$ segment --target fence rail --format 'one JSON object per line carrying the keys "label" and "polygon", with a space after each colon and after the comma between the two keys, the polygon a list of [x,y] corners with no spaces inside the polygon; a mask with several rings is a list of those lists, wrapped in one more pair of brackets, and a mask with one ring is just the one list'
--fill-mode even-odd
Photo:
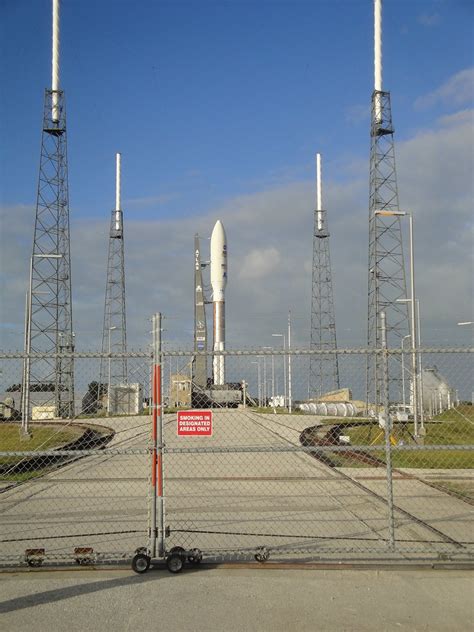
{"label": "fence rail", "polygon": [[[225,351],[225,384],[196,383],[192,362],[198,355],[210,358],[215,354],[180,349],[109,354],[82,352],[71,354],[34,354],[35,359],[73,357],[76,399],[70,419],[59,414],[54,383],[31,385],[27,410],[21,410],[24,363],[29,356],[19,352],[0,352],[0,563],[11,565],[69,562],[81,564],[131,559],[138,549],[156,557],[166,557],[174,547],[200,551],[207,560],[255,559],[326,559],[330,560],[391,559],[473,559],[474,458],[473,349],[384,349],[397,376],[386,403],[366,402],[367,349],[338,349],[341,388],[320,391],[310,382],[309,359],[336,352],[301,349],[242,349]],[[127,357],[126,384],[99,384],[100,363]],[[178,422],[178,411],[209,411],[208,434],[193,432]],[[412,352],[418,353],[420,373],[414,380],[408,360]],[[419,398],[415,425],[413,389],[417,383]],[[160,531],[163,546],[153,549]],[[326,405],[304,409],[307,403]]]}

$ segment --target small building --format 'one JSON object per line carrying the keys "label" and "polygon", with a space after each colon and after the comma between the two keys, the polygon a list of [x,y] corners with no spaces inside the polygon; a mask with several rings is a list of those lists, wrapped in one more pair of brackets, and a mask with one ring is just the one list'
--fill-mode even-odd
{"label": "small building", "polygon": [[110,386],[109,401],[109,406],[108,413],[114,415],[136,415],[142,413],[142,386],[138,383],[132,383],[130,384],[118,384]]}
{"label": "small building", "polygon": [[171,376],[169,405],[173,407],[190,407],[192,399],[191,400],[192,386],[191,379],[188,375],[176,374]]}

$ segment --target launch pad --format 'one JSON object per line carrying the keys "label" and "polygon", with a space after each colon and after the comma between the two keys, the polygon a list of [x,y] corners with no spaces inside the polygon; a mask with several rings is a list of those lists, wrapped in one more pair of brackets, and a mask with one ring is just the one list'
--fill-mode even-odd
{"label": "launch pad", "polygon": [[191,397],[193,408],[235,408],[243,403],[243,389],[241,383],[235,383],[216,385],[209,379],[206,388],[193,388]]}

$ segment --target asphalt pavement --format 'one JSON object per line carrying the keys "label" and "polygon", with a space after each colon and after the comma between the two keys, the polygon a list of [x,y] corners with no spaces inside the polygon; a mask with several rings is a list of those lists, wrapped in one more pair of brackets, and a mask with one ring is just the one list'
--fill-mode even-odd
{"label": "asphalt pavement", "polygon": [[150,569],[145,575],[136,575],[128,569],[26,570],[0,573],[0,620],[1,630],[47,632],[159,630],[177,632],[246,631],[378,631],[471,631],[474,626],[473,575],[469,570],[403,569],[380,570],[376,569],[330,570],[259,565],[244,566],[201,567],[173,575],[162,569]]}

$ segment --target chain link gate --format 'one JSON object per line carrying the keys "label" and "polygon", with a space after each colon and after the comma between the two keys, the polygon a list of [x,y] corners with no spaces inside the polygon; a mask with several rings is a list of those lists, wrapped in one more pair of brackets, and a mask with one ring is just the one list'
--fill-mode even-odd
{"label": "chain link gate", "polygon": [[[189,559],[197,548],[206,560],[303,560],[470,559],[472,555],[473,456],[472,349],[418,349],[423,368],[421,388],[423,405],[416,437],[410,406],[413,381],[406,356],[404,390],[388,394],[390,423],[384,426],[381,410],[372,410],[365,400],[366,350],[338,350],[342,391],[327,398],[310,397],[309,360],[314,350],[262,350],[226,351],[226,381],[231,387],[226,395],[211,385],[192,384],[193,351],[163,351],[154,357],[148,352],[128,353],[129,383],[139,385],[127,399],[129,410],[107,411],[105,392],[95,385],[101,361],[115,354],[74,353],[77,398],[74,419],[31,419],[30,437],[22,435],[23,422],[17,411],[20,393],[9,388],[21,383],[24,354],[1,354],[3,399],[0,426],[0,563],[7,565],[75,562],[97,563],[131,559],[138,551],[156,559],[169,558],[175,547],[181,547]],[[212,414],[212,435],[177,435],[177,410],[209,410]],[[36,416],[51,414],[53,395],[44,391],[34,407]],[[385,350],[387,360],[403,366],[401,350]],[[150,406],[155,384],[157,407]],[[158,355],[161,377],[155,372]],[[291,356],[291,385],[287,367]]]}
{"label": "chain link gate", "polygon": [[[17,409],[21,396],[20,387],[24,354],[2,354],[2,399],[0,429],[0,563],[5,565],[70,563],[87,564],[128,560],[148,536],[151,511],[150,501],[151,443],[150,437],[151,419],[148,409],[143,410],[142,397],[148,402],[150,395],[151,354],[146,352],[128,353],[129,380],[141,385],[139,398],[133,388],[126,398],[116,402],[118,410],[108,413],[107,387],[97,387],[101,360],[113,361],[115,354],[87,353],[73,353],[76,385],[75,418],[61,419],[55,409],[55,393],[46,386],[44,391],[31,393],[31,406],[25,427],[25,416]],[[130,410],[120,410],[127,404]]]}
{"label": "chain link gate", "polygon": [[[472,483],[474,420],[472,403],[461,402],[458,391],[470,395],[472,367],[471,350],[418,350],[425,370],[416,383],[407,373],[406,402],[401,402],[401,394],[386,393],[387,422],[382,424],[384,410],[372,411],[363,398],[367,350],[338,350],[342,383],[351,385],[327,400],[308,405],[308,364],[312,351],[291,351],[293,384],[282,385],[290,357],[289,352],[257,351],[226,352],[227,382],[241,388],[241,404],[215,404],[212,408],[212,436],[194,434],[190,436],[178,436],[175,411],[163,415],[163,448],[166,539],[166,550],[199,551],[209,560],[258,559],[330,559],[466,559],[472,557]],[[164,352],[164,367],[178,360],[184,369],[164,382],[169,405],[200,409],[212,399],[214,386],[203,390],[192,384],[192,363],[195,355],[190,352]],[[413,415],[407,413],[414,388],[422,388],[421,428],[414,429]],[[384,350],[385,362],[402,363],[400,350]],[[182,385],[182,401],[170,401],[180,395],[173,386],[175,380]],[[433,410],[431,389],[440,405]]]}

